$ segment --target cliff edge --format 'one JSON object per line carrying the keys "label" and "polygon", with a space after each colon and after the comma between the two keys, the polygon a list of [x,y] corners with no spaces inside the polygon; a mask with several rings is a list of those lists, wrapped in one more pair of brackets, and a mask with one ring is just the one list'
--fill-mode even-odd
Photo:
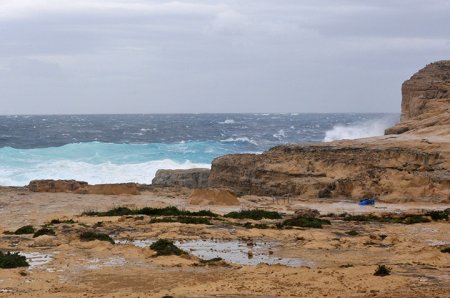
{"label": "cliff edge", "polygon": [[213,161],[208,185],[215,187],[226,187],[241,195],[250,194],[268,196],[295,196],[308,199],[321,198],[352,198],[357,199],[367,196],[376,196],[386,202],[420,201],[433,202],[450,202],[450,61],[440,61],[428,65],[405,82],[402,87],[402,114],[400,123],[386,130],[387,135],[373,138],[306,145],[299,144],[278,146],[258,155],[254,154],[238,154],[219,157]]}

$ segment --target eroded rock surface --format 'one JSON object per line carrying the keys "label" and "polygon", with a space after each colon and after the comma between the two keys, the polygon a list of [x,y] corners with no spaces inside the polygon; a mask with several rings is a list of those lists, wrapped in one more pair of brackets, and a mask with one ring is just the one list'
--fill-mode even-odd
{"label": "eroded rock surface", "polygon": [[90,185],[86,182],[73,180],[33,180],[28,184],[28,189],[33,192],[42,192],[65,193],[91,194],[112,195],[120,195],[125,194],[132,195],[136,195],[140,194],[139,189],[137,184],[133,183],[110,184],[106,184]]}
{"label": "eroded rock surface", "polygon": [[232,206],[239,206],[240,203],[236,195],[232,192],[228,190],[224,189],[194,189],[189,198],[189,204],[194,205],[209,205]]}
{"label": "eroded rock surface", "polygon": [[249,154],[226,155],[213,161],[209,181],[210,186],[230,188],[240,195],[249,194],[271,196],[300,196],[304,198],[330,198],[335,197],[358,198],[375,195],[384,200],[393,202],[412,201],[450,202],[450,194],[450,61],[442,61],[428,65],[403,84],[402,118],[400,123],[386,132],[401,134],[349,141],[340,141],[310,145],[284,145],[273,148],[259,155]]}
{"label": "eroded rock surface", "polygon": [[196,169],[178,170],[168,170],[162,169],[157,171],[155,177],[152,181],[152,185],[165,186],[178,186],[190,188],[203,188],[208,187],[208,178],[210,173],[210,169],[202,168],[194,168]]}

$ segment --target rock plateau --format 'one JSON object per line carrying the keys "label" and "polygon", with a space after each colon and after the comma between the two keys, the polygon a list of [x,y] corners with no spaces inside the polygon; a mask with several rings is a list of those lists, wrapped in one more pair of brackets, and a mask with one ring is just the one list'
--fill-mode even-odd
{"label": "rock plateau", "polygon": [[400,124],[386,130],[386,136],[354,140],[346,140],[327,143],[302,145],[282,145],[271,149],[261,154],[238,154],[219,157],[213,161],[208,185],[215,187],[227,187],[240,195],[293,196],[311,199],[319,197],[327,198],[342,197],[355,199],[367,196],[376,196],[387,202],[419,201],[426,202],[450,202],[450,61],[440,61],[428,65],[415,74],[402,85],[402,112]]}

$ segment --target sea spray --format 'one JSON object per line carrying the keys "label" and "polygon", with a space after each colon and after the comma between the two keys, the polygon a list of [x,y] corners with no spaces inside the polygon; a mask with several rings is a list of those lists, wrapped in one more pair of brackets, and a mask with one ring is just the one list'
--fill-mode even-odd
{"label": "sea spray", "polygon": [[326,131],[325,136],[323,141],[328,142],[337,140],[365,138],[370,137],[379,136],[384,134],[384,130],[392,125],[397,122],[396,117],[386,117],[379,119],[373,119],[365,121],[360,121],[347,125],[343,125],[339,124],[334,126],[331,130]]}

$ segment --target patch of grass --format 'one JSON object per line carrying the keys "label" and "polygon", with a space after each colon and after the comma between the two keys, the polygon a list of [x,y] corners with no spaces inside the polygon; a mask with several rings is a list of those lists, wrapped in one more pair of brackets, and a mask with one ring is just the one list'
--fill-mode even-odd
{"label": "patch of grass", "polygon": [[448,214],[444,211],[429,211],[431,212],[427,212],[426,215],[431,217],[434,221],[444,220],[448,220]]}
{"label": "patch of grass", "polygon": [[72,224],[77,223],[72,219],[66,220],[54,219],[52,220],[51,220],[49,224],[51,225],[64,224]]}
{"label": "patch of grass", "polygon": [[349,230],[351,231],[347,231],[346,234],[350,236],[358,236],[359,234],[360,233],[355,230]]}
{"label": "patch of grass", "polygon": [[34,227],[31,225],[27,225],[22,227],[21,227],[14,232],[15,235],[28,234],[33,234],[35,231]]}
{"label": "patch of grass", "polygon": [[91,231],[87,231],[80,234],[80,240],[83,241],[95,241],[93,240],[107,241],[113,244],[115,243],[113,239],[108,235],[103,233],[98,233]]}
{"label": "patch of grass", "polygon": [[442,253],[449,253],[450,255],[450,246],[448,247],[446,247],[442,249],[441,250]]}
{"label": "patch of grass", "polygon": [[56,235],[54,230],[52,229],[46,228],[42,228],[40,229],[34,233],[33,238],[34,238],[44,235],[48,235],[52,236]]}
{"label": "patch of grass", "polygon": [[298,216],[296,217],[287,219],[278,225],[279,228],[290,227],[295,227],[316,228],[323,228],[323,225],[329,225],[331,224],[329,220],[319,219],[321,218],[306,217]]}
{"label": "patch of grass", "polygon": [[396,216],[386,215],[381,217],[376,215],[371,214],[361,215],[349,215],[347,214],[342,218],[346,221],[372,222],[395,223],[411,224],[429,222],[431,221],[429,219],[421,215],[410,215]]}
{"label": "patch of grass", "polygon": [[211,217],[218,217],[218,215],[210,211],[206,210],[197,211],[195,212],[180,210],[176,207],[172,207],[158,208],[145,207],[140,209],[131,209],[127,207],[117,207],[107,211],[103,212],[91,211],[83,212],[82,216],[83,215],[88,216],[100,216],[98,217],[107,216],[113,216],[136,215],[161,216],[188,216]]}
{"label": "patch of grass", "polygon": [[281,219],[282,217],[280,213],[274,211],[258,210],[242,210],[238,212],[231,212],[223,216],[228,218],[243,219],[247,219],[260,220],[264,218],[267,219]]}
{"label": "patch of grass", "polygon": [[378,266],[374,273],[375,276],[386,276],[390,275],[392,269],[391,268],[384,265],[378,265]]}
{"label": "patch of grass", "polygon": [[219,257],[217,257],[215,258],[210,259],[206,260],[202,259],[201,258],[200,263],[205,264],[212,264],[223,261],[223,259]]}
{"label": "patch of grass", "polygon": [[174,223],[176,222],[186,224],[197,224],[212,225],[212,224],[208,218],[199,217],[179,216],[180,217],[172,218],[155,218],[150,221],[150,223]]}
{"label": "patch of grass", "polygon": [[249,222],[248,222],[243,225],[245,228],[252,229],[267,229],[271,228],[270,226],[264,223],[261,223],[253,224]]}
{"label": "patch of grass", "polygon": [[403,218],[403,223],[406,224],[410,224],[421,223],[430,222],[431,220],[427,218],[420,215],[411,215],[413,216],[408,216]]}
{"label": "patch of grass", "polygon": [[20,254],[18,253],[12,253],[8,252],[6,253],[0,252],[0,268],[6,269],[22,267],[26,267],[29,266],[25,256],[18,255]]}
{"label": "patch of grass", "polygon": [[149,247],[157,253],[157,256],[161,256],[174,255],[180,256],[181,255],[186,254],[183,250],[179,249],[172,241],[164,239],[160,239],[153,244]]}

